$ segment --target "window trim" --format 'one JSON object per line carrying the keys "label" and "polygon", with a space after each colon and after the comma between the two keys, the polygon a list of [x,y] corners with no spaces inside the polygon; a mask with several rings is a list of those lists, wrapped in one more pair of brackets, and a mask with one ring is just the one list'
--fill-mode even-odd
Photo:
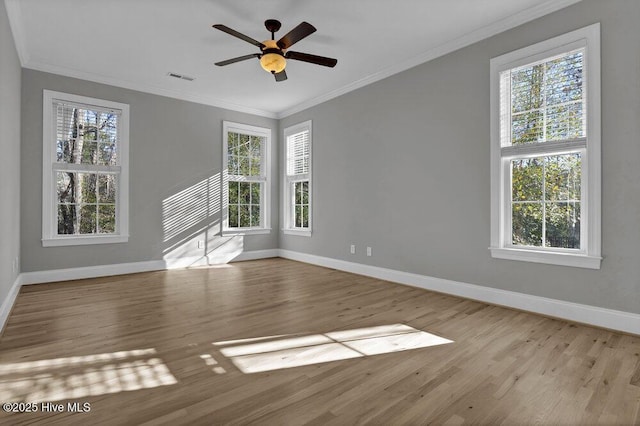
{"label": "window trim", "polygon": [[[601,109],[600,82],[600,24],[596,23],[591,25],[509,53],[491,59],[490,63],[491,163],[491,244],[489,248],[492,256],[496,258],[595,269],[600,269],[601,261]],[[510,162],[509,157],[502,156],[505,149],[501,145],[500,100],[500,72],[545,59],[581,47],[585,49],[585,68],[587,109],[586,114],[586,141],[576,141],[574,149],[580,149],[578,145],[583,145],[585,160],[582,165],[583,181],[587,184],[582,187],[582,216],[585,226],[581,227],[581,236],[587,237],[584,248],[577,252],[545,248],[539,249],[512,246],[506,242],[509,231],[506,227],[512,220],[508,217],[508,190],[511,178],[507,176],[505,162]],[[554,150],[551,144],[549,151]],[[560,152],[562,147],[556,147]]]}
{"label": "window trim", "polygon": [[[222,222],[221,235],[225,236],[267,234],[271,233],[271,219],[270,215],[271,203],[271,141],[272,129],[245,124],[227,121],[223,121],[222,132],[222,166],[223,176],[222,183],[223,187],[221,192],[222,198]],[[261,214],[262,226],[258,227],[244,228],[229,228],[228,225],[228,158],[228,131],[266,138],[263,151],[264,167],[264,175],[261,180],[263,183],[263,193],[261,199]]]}
{"label": "window trim", "polygon": [[[311,237],[312,233],[313,215],[313,187],[312,183],[313,155],[312,119],[307,121],[290,126],[284,129],[283,134],[284,147],[283,148],[283,169],[282,177],[283,211],[284,225],[282,230],[283,234],[300,236]],[[309,131],[309,171],[306,178],[302,179],[297,175],[289,176],[287,172],[288,158],[288,137],[305,131]],[[294,196],[291,192],[291,184],[303,180],[308,180],[309,217],[308,222],[309,226],[306,228],[300,228],[293,226],[294,220],[292,216],[293,207],[292,202]]]}
{"label": "window trim", "polygon": [[[42,211],[42,247],[100,244],[119,243],[128,242],[129,234],[129,118],[130,113],[128,104],[54,91],[44,89],[43,94],[43,126]],[[117,146],[119,162],[119,174],[116,207],[116,233],[112,234],[84,235],[57,235],[57,229],[56,188],[56,181],[54,177],[57,162],[55,154],[56,138],[56,132],[53,107],[54,101],[60,101],[93,106],[99,109],[121,110],[118,126],[118,142]]]}

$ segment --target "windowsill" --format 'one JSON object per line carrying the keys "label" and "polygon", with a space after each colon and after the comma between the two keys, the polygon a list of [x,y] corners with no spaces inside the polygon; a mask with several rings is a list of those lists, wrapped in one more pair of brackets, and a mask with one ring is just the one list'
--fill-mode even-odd
{"label": "windowsill", "polygon": [[267,234],[271,233],[271,228],[261,228],[257,229],[224,229],[222,232],[222,236],[229,236],[248,235],[252,235]]}
{"label": "windowsill", "polygon": [[128,242],[129,235],[103,235],[99,236],[83,236],[61,237],[42,239],[42,243],[43,247],[67,246],[84,245],[119,243],[123,243]]}
{"label": "windowsill", "polygon": [[289,235],[303,236],[307,237],[311,237],[311,230],[293,229],[282,229],[283,233]]}
{"label": "windowsill", "polygon": [[601,257],[575,253],[557,252],[542,251],[526,249],[489,247],[493,258],[531,262],[592,269],[600,269]]}

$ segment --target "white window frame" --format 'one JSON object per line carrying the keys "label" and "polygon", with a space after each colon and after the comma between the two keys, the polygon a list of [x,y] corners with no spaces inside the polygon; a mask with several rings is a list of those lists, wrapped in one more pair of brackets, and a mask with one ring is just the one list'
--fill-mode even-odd
{"label": "white window frame", "polygon": [[[312,189],[312,153],[313,149],[312,136],[312,121],[310,120],[289,127],[284,129],[283,182],[283,216],[284,222],[283,233],[293,235],[310,237],[312,233],[313,204]],[[288,174],[288,142],[289,137],[300,133],[308,130],[309,138],[309,172],[305,174],[293,175]],[[296,227],[294,215],[295,201],[295,195],[291,190],[293,184],[302,181],[308,181],[308,190],[309,210],[308,227]]]}
{"label": "white window frame", "polygon": [[[227,121],[223,121],[222,142],[223,186],[222,195],[223,217],[222,235],[238,235],[267,234],[271,232],[270,206],[271,180],[271,137],[272,133],[271,129],[246,124]],[[229,180],[228,165],[228,133],[231,132],[266,138],[262,151],[262,160],[264,163],[261,168],[262,176],[254,178],[249,178],[243,177],[241,181],[262,182],[263,191],[260,199],[261,224],[259,227],[229,227],[228,212],[228,184]]]}
{"label": "white window frame", "polygon": [[[128,171],[129,123],[129,105],[122,103],[48,90],[43,90],[43,178],[42,195],[43,199],[42,210],[42,243],[44,247],[55,246],[65,246],[95,244],[120,243],[127,242],[129,237],[129,175]],[[57,137],[56,132],[56,121],[54,103],[59,101],[66,102],[101,110],[113,110],[119,112],[117,142],[118,166],[83,165],[78,171],[86,171],[91,173],[106,171],[118,174],[118,184],[116,198],[116,221],[115,234],[67,235],[58,235],[57,230],[57,219],[56,174],[58,162],[56,156]]]}
{"label": "white window frame", "polygon": [[[591,25],[510,53],[491,59],[490,67],[491,155],[491,256],[496,258],[595,269],[599,269],[601,262],[601,152],[600,73],[600,23]],[[584,58],[586,89],[586,139],[558,144],[547,142],[529,146],[503,147],[501,143],[501,117],[500,72],[541,61],[579,48],[584,48]],[[578,149],[582,155],[581,232],[581,249],[530,248],[511,245],[511,187],[510,160],[515,157],[532,156],[543,156],[547,154],[559,154]]]}

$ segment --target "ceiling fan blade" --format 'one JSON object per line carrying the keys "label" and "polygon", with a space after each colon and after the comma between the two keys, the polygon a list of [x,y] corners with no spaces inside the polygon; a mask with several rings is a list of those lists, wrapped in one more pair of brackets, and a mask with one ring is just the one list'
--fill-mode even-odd
{"label": "ceiling fan blade", "polygon": [[282,71],[278,73],[274,73],[275,78],[276,82],[287,80],[287,76],[285,70],[282,70]]}
{"label": "ceiling fan blade", "polygon": [[219,66],[223,66],[242,61],[256,57],[256,58],[261,56],[261,54],[257,53],[253,54],[251,54],[238,57],[219,62],[215,63],[215,65]]}
{"label": "ceiling fan blade", "polygon": [[297,42],[308,36],[317,30],[315,27],[307,22],[303,22],[300,24],[285,35],[277,42],[277,46],[282,49],[287,49]]}
{"label": "ceiling fan blade", "polygon": [[226,26],[221,24],[216,24],[212,27],[236,37],[258,47],[261,49],[265,48],[265,45],[258,41],[241,33]]}
{"label": "ceiling fan blade", "polygon": [[311,63],[328,67],[334,67],[337,63],[337,59],[314,55],[311,54],[292,51],[288,51],[285,55],[286,58],[289,59],[297,60]]}

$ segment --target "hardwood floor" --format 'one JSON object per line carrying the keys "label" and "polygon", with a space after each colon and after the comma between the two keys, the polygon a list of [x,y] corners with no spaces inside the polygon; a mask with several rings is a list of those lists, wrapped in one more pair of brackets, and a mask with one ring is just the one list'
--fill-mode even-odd
{"label": "hardwood floor", "polygon": [[38,413],[0,413],[0,422],[7,424],[247,424],[279,425],[418,424],[640,424],[640,338],[494,306],[283,259],[270,259],[236,263],[222,267],[156,272],[24,287],[21,291],[0,343],[0,402],[32,402],[19,408],[38,408]]}

